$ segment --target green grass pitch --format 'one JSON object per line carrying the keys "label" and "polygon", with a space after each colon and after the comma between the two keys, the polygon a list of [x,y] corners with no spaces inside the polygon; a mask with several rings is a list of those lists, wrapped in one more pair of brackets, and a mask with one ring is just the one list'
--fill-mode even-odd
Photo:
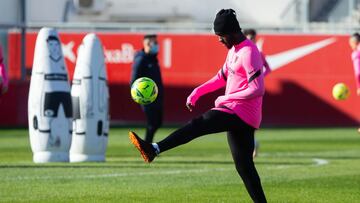
{"label": "green grass pitch", "polygon": [[[164,153],[151,164],[144,163],[138,152],[129,142],[126,128],[114,128],[110,131],[106,163],[61,163],[33,164],[27,129],[0,129],[0,202],[251,202],[242,182],[235,171],[227,144],[226,138],[223,133],[204,136],[185,145]],[[311,129],[302,128],[280,129],[265,128],[257,131],[256,135],[260,143],[260,156],[255,159],[257,169],[261,177],[262,183],[269,202],[279,203],[285,202],[313,203],[317,202],[332,203],[349,203],[360,202],[360,137],[355,128],[341,128]],[[156,136],[157,141],[175,129],[165,128],[160,130]],[[145,131],[141,129],[132,129],[141,134]]]}

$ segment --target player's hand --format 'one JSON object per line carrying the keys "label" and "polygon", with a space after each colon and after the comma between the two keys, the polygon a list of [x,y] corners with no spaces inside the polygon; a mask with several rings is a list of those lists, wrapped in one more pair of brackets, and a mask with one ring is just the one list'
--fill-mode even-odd
{"label": "player's hand", "polygon": [[190,103],[186,103],[186,106],[191,113],[194,106]]}
{"label": "player's hand", "polygon": [[357,91],[357,95],[360,96],[360,88],[358,88]]}
{"label": "player's hand", "polygon": [[194,94],[194,90],[187,98],[186,102],[186,106],[190,112],[191,112],[194,107],[196,102],[198,98],[197,99],[195,92]]}

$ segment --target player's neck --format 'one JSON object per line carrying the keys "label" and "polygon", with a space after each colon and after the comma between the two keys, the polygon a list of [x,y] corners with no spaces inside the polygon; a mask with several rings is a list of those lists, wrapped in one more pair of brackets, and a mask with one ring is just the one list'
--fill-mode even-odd
{"label": "player's neck", "polygon": [[242,33],[239,33],[237,37],[236,38],[234,46],[235,44],[235,46],[241,43],[247,39]]}

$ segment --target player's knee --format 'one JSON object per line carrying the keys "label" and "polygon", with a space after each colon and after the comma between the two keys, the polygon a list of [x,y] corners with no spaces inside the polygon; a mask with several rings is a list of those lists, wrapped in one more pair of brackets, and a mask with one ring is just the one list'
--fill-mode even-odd
{"label": "player's knee", "polygon": [[197,117],[193,119],[189,122],[189,125],[194,126],[198,126],[202,124],[204,120],[203,116],[198,116],[200,117]]}
{"label": "player's knee", "polygon": [[155,132],[159,127],[156,125],[152,124],[147,126],[147,130],[151,132]]}
{"label": "player's knee", "polygon": [[250,171],[254,169],[255,168],[254,163],[252,160],[248,159],[244,160],[238,161],[235,162],[237,171],[241,173],[245,173]]}
{"label": "player's knee", "polygon": [[160,120],[154,120],[150,125],[151,128],[155,130],[156,130],[161,127],[162,123],[162,121]]}

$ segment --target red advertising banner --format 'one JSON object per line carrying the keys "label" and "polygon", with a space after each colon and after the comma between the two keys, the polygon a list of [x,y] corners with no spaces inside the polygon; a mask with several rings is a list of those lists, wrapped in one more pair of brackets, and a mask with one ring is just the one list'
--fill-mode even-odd
{"label": "red advertising banner", "polygon": [[[259,35],[257,43],[258,47],[262,50],[273,71],[265,78],[266,94],[264,98],[263,125],[310,126],[358,125],[360,121],[360,97],[356,96],[355,81],[354,73],[350,56],[351,51],[348,45],[348,36],[342,35]],[[183,105],[187,95],[191,92],[192,88],[204,82],[215,74],[222,65],[226,57],[227,49],[219,43],[216,36],[209,34],[158,34],[160,49],[159,58],[165,89],[165,122],[182,122],[211,107],[217,95],[213,94],[199,100],[199,110],[194,113],[187,112]],[[139,107],[131,101],[129,94],[129,82],[134,54],[142,47],[142,34],[126,33],[107,33],[99,32],[98,35],[103,44],[110,89],[112,121],[125,123],[137,121],[144,119]],[[86,33],[59,32],[64,55],[71,79],[74,71],[78,47]],[[14,81],[20,78],[20,35],[16,33],[9,33],[9,76]],[[331,94],[332,88],[337,82],[344,82],[349,86],[351,94],[348,100],[342,101],[337,101],[333,99]],[[37,32],[26,34],[26,67],[30,75]],[[24,124],[24,119],[20,122],[16,118],[13,122]],[[4,122],[0,118],[0,125]]]}
{"label": "red advertising banner", "polygon": [[[160,48],[159,59],[165,84],[172,85],[196,85],[204,81],[221,67],[226,55],[226,49],[219,46],[216,37],[211,35],[176,35],[159,35],[158,37]],[[135,53],[142,48],[142,44],[143,34],[125,34],[97,33],[103,44],[108,76],[110,83],[128,83],[131,72],[131,67]],[[77,54],[77,50],[80,45],[82,40],[86,33],[59,33],[63,51],[69,73],[71,78],[74,71]],[[9,46],[10,60],[10,65],[12,68],[10,72],[10,78],[15,79],[20,78],[20,72],[19,53],[17,53],[19,49],[20,35],[12,32],[9,36],[9,43],[16,46]],[[37,33],[28,33],[26,36],[26,68],[31,69],[33,61],[34,50]]]}

